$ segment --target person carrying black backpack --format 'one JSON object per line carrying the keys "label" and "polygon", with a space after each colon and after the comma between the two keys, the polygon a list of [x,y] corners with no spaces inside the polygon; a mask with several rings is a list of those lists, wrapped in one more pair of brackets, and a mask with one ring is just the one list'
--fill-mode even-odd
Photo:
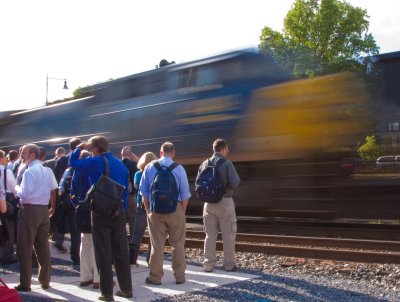
{"label": "person carrying black backpack", "polygon": [[216,242],[219,230],[221,231],[223,242],[224,261],[223,266],[226,271],[232,271],[236,269],[235,252],[235,241],[237,228],[236,219],[235,206],[233,198],[233,190],[239,186],[240,182],[239,176],[232,162],[226,159],[229,152],[228,143],[223,139],[216,139],[213,144],[213,148],[214,154],[200,165],[196,181],[196,186],[195,190],[198,198],[204,202],[203,216],[204,226],[206,236],[204,246],[204,250],[205,258],[203,262],[203,267],[206,272],[212,272],[217,261],[216,252]]}
{"label": "person carrying black backpack", "polygon": [[181,284],[185,282],[185,276],[186,264],[184,246],[186,236],[185,229],[186,218],[185,213],[188,201],[191,196],[189,188],[188,179],[184,168],[173,161],[175,154],[175,148],[172,143],[166,142],[161,146],[160,155],[161,158],[148,164],[143,172],[139,188],[144,206],[147,213],[149,231],[152,248],[150,258],[150,272],[145,281],[148,284],[161,285],[161,279],[163,275],[163,255],[166,237],[168,233],[168,240],[173,248],[172,255],[172,266],[174,273],[176,284]]}
{"label": "person carrying black backpack", "polygon": [[[92,233],[95,257],[100,279],[100,293],[99,300],[106,301],[114,301],[113,288],[113,279],[112,264],[114,264],[116,274],[120,289],[115,294],[120,297],[129,298],[133,297],[128,245],[126,233],[126,212],[128,205],[128,184],[129,174],[128,170],[123,163],[112,155],[109,149],[109,143],[107,138],[103,136],[93,136],[86,142],[81,143],[72,153],[70,157],[69,164],[84,177],[88,177],[92,186],[90,190],[93,194],[93,199],[88,197],[89,207],[92,211]],[[96,211],[91,200],[102,201],[99,197],[100,193],[103,193],[104,198],[112,204],[114,210],[110,216],[105,216]],[[122,199],[117,200],[110,196],[104,194],[104,191],[100,192],[100,188],[104,188],[102,180],[106,180],[107,184],[111,182],[123,188]],[[86,149],[94,155],[86,158],[80,158],[81,151]]]}

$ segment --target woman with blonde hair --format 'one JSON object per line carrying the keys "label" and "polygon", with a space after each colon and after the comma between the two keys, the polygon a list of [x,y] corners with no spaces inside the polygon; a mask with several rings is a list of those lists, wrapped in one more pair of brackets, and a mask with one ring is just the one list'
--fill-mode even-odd
{"label": "woman with blonde hair", "polygon": [[[135,226],[132,241],[130,245],[130,264],[136,264],[140,248],[140,244],[145,231],[147,226],[147,215],[142,201],[142,197],[139,190],[136,197],[137,207],[135,222]],[[150,152],[145,152],[140,158],[136,167],[140,170],[135,173],[134,180],[134,185],[137,190],[139,187],[144,168],[152,161],[157,159],[157,157],[154,153]],[[146,259],[147,262],[149,262],[150,251],[151,247],[149,243],[149,250]]]}

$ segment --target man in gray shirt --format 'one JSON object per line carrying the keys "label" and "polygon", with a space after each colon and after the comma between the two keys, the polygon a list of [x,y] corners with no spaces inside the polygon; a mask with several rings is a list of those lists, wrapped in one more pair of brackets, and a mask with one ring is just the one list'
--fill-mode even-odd
{"label": "man in gray shirt", "polygon": [[226,159],[229,152],[228,143],[222,139],[216,139],[213,144],[213,149],[214,153],[211,158],[206,160],[200,165],[197,178],[208,165],[215,165],[220,161],[224,161],[217,166],[220,178],[225,187],[225,194],[221,200],[216,203],[204,202],[203,219],[206,236],[204,246],[205,258],[203,264],[205,272],[212,272],[217,261],[216,254],[216,242],[219,230],[221,231],[223,239],[224,267],[225,271],[233,271],[236,269],[235,252],[235,242],[237,227],[236,221],[235,205],[233,199],[233,190],[239,186],[240,182],[239,176],[232,162]]}

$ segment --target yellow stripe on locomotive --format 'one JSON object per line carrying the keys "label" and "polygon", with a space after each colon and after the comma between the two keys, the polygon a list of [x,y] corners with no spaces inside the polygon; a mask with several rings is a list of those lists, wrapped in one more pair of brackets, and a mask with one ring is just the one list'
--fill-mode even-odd
{"label": "yellow stripe on locomotive", "polygon": [[363,81],[351,73],[342,73],[314,78],[302,79],[262,88],[254,91],[250,99],[251,105],[237,136],[240,141],[239,146],[242,152],[251,152],[250,159],[271,159],[308,157],[311,152],[336,152],[345,150],[357,144],[357,135],[364,133],[370,126],[370,118],[368,118],[368,109],[369,97]]}

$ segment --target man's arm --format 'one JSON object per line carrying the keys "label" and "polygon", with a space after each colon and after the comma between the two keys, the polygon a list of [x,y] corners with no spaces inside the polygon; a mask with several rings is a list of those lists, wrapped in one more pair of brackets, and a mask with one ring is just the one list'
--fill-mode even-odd
{"label": "man's arm", "polygon": [[188,199],[186,200],[182,200],[181,203],[185,213],[186,213],[186,211],[188,203]]}
{"label": "man's arm", "polygon": [[227,161],[228,167],[228,186],[232,189],[234,189],[238,187],[240,183],[240,178],[232,162],[231,161]]}
{"label": "man's arm", "polygon": [[2,191],[4,190],[0,190],[0,213],[5,213],[7,211],[7,207],[5,197],[5,192]]}
{"label": "man's arm", "polygon": [[50,217],[53,216],[54,212],[55,212],[56,200],[56,190],[52,190],[50,193],[50,202],[49,200],[50,204],[49,215]]}
{"label": "man's arm", "polygon": [[6,175],[7,180],[6,181],[7,185],[7,189],[10,191],[16,196],[16,189],[15,191],[16,181],[14,175],[10,169],[6,169],[7,177]]}
{"label": "man's arm", "polygon": [[139,161],[139,157],[135,154],[132,152],[130,154],[130,159],[135,162],[137,163]]}

